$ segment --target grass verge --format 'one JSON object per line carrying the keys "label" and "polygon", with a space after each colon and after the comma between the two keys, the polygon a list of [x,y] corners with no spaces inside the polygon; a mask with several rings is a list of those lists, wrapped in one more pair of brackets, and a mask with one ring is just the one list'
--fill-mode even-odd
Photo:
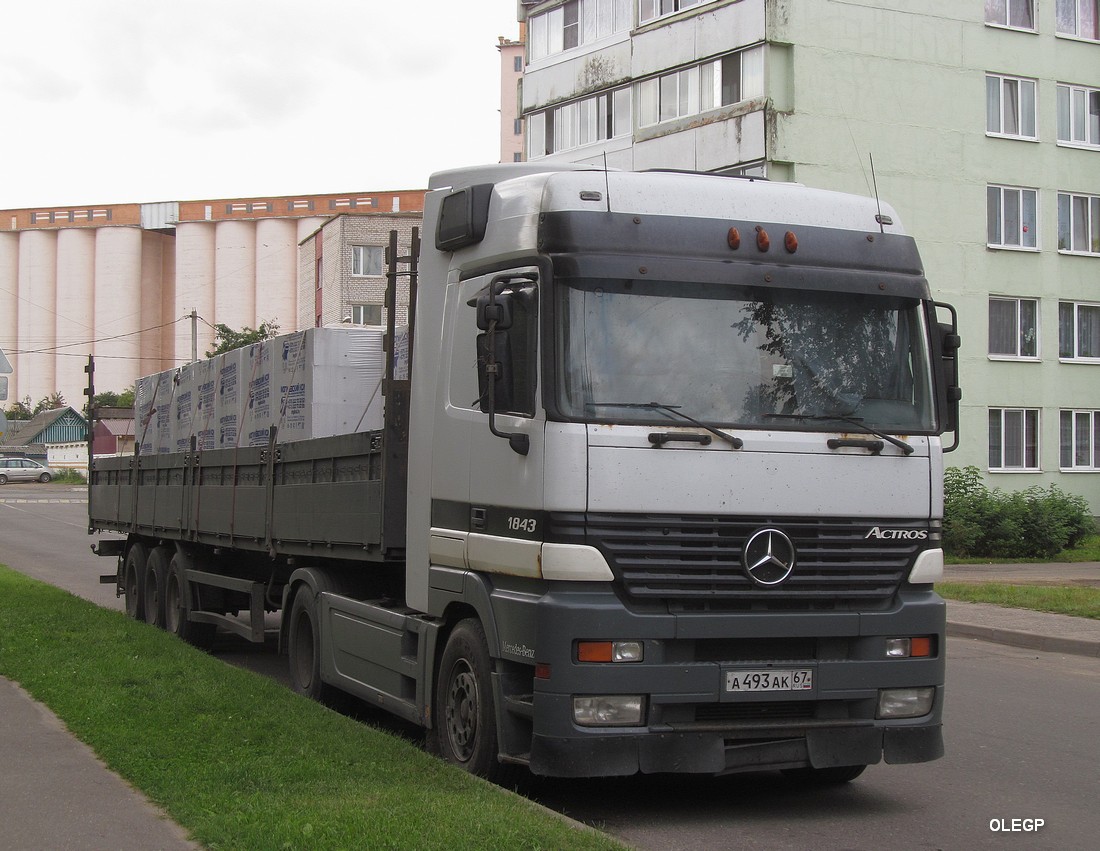
{"label": "grass verge", "polygon": [[1095,619],[1100,619],[1100,589],[1085,587],[1014,585],[996,583],[945,583],[936,583],[936,591],[943,597],[960,601],[988,603],[1007,607],[1028,609]]}
{"label": "grass verge", "polygon": [[0,566],[0,675],[17,682],[52,711],[114,771],[134,785],[208,849],[444,848],[449,849],[520,848],[620,849],[619,843],[594,831],[580,830],[513,794],[469,776],[401,740],[324,708],[261,676],[226,665],[167,634]]}

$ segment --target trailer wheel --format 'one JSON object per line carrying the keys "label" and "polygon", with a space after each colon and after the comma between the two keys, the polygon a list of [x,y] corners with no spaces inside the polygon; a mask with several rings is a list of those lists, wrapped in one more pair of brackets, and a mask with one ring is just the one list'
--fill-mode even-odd
{"label": "trailer wheel", "polygon": [[837,785],[849,782],[859,777],[866,770],[866,765],[855,765],[824,768],[799,768],[782,770],[782,774],[794,781],[807,784],[820,785]]}
{"label": "trailer wheel", "polygon": [[165,627],[164,593],[170,558],[168,547],[163,546],[157,546],[149,554],[144,575],[144,589],[143,594],[145,622],[161,628]]}
{"label": "trailer wheel", "polygon": [[217,627],[210,623],[200,623],[189,620],[189,612],[194,601],[192,589],[184,573],[187,566],[187,559],[177,552],[170,561],[164,588],[165,629],[181,639],[201,649],[208,650],[213,646]]}
{"label": "trailer wheel", "polygon": [[477,619],[471,618],[458,623],[450,634],[441,661],[434,702],[435,737],[439,753],[446,761],[456,764],[470,773],[484,777],[493,782],[504,782],[512,773],[512,766],[506,766],[498,761],[498,745],[491,677],[491,663],[483,626]]}
{"label": "trailer wheel", "polygon": [[148,550],[142,542],[134,542],[127,553],[123,567],[123,589],[127,615],[136,620],[144,620],[144,590],[145,572],[147,568]]}
{"label": "trailer wheel", "polygon": [[321,654],[320,619],[316,599],[311,589],[304,585],[295,593],[290,610],[290,620],[288,634],[288,646],[290,675],[292,690],[337,710],[346,709],[349,699],[344,693],[322,681],[320,667]]}

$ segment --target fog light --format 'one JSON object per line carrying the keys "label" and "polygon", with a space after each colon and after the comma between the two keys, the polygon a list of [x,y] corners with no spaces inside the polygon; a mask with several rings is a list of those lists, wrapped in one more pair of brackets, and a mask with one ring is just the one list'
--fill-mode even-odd
{"label": "fog light", "polygon": [[582,641],[577,643],[577,662],[639,662],[643,660],[643,647],[640,641]]}
{"label": "fog light", "polygon": [[922,687],[918,688],[885,689],[879,691],[879,697],[877,715],[877,719],[898,718],[911,718],[926,715],[931,711],[935,694],[935,687]]}
{"label": "fog light", "polygon": [[886,639],[886,658],[926,658],[932,656],[932,639],[927,636],[907,638],[892,638]]}
{"label": "fog light", "polygon": [[574,696],[573,701],[573,713],[575,723],[581,726],[597,727],[620,726],[637,726],[642,723],[644,700],[641,695],[604,695],[600,696]]}

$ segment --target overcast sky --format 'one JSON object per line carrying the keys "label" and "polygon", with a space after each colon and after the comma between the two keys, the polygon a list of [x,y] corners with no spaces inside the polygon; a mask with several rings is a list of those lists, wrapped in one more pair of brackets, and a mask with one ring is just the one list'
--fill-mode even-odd
{"label": "overcast sky", "polygon": [[500,61],[496,37],[517,38],[516,0],[124,0],[6,0],[0,25],[0,209],[424,188],[433,170],[499,160]]}

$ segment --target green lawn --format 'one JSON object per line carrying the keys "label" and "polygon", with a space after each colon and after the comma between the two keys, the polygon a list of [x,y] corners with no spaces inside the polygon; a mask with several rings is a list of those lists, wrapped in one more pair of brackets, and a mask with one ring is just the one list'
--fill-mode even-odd
{"label": "green lawn", "polygon": [[613,849],[623,847],[603,834],[575,827],[517,796],[467,775],[404,741],[324,708],[259,675],[227,665],[151,627],[0,567],[0,675],[15,681],[55,713],[115,771],[148,796],[205,847],[217,849],[441,848]]}
{"label": "green lawn", "polygon": [[980,602],[1015,608],[1021,608],[1096,619],[1100,619],[1100,589],[1085,587],[1014,585],[996,583],[945,583],[936,584],[936,591],[946,598],[969,602]]}

